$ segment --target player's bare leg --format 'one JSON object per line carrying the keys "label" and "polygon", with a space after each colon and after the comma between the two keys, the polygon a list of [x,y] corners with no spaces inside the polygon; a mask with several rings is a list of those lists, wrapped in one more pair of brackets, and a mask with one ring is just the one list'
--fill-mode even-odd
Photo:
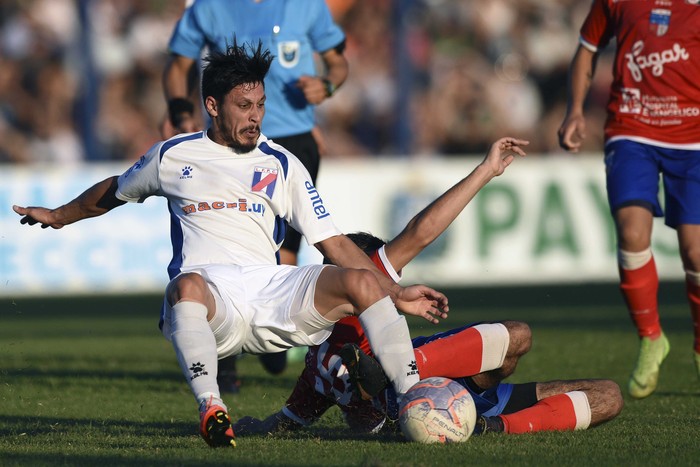
{"label": "player's bare leg", "polygon": [[654,260],[650,247],[653,217],[651,211],[642,206],[629,206],[619,209],[615,214],[615,218],[618,241],[618,257],[620,277],[620,288],[626,302],[630,316],[637,329],[640,340],[638,358],[628,384],[628,391],[634,398],[642,398],[651,395],[657,387],[660,368],[670,349],[669,343],[661,328],[658,309],[658,277]]}
{"label": "player's bare leg", "polygon": [[563,380],[535,384],[538,402],[530,407],[511,413],[490,417],[479,417],[475,431],[479,434],[491,432],[502,432],[514,434],[543,431],[561,431],[587,429],[610,420],[620,413],[624,404],[619,386],[611,380]]}
{"label": "player's bare leg", "polygon": [[603,379],[583,379],[581,380],[566,380],[537,383],[536,387],[538,400],[542,400],[551,396],[565,393],[573,391],[581,391],[585,393],[591,410],[591,415],[590,426],[596,426],[615,418],[623,410],[624,402],[620,388],[614,381]]}
{"label": "player's bare leg", "polygon": [[474,375],[471,379],[477,387],[472,389],[487,389],[495,386],[515,372],[519,359],[531,349],[532,336],[530,328],[525,322],[511,321],[505,321],[501,323],[508,329],[509,337],[509,343],[505,358],[501,367]]}

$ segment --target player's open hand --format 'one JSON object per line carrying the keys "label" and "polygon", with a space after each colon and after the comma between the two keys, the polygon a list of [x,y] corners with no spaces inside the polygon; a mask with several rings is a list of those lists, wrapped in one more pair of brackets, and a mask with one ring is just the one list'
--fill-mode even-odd
{"label": "player's open hand", "polygon": [[562,148],[566,150],[574,153],[578,152],[586,135],[586,125],[583,115],[575,114],[566,117],[559,130],[558,131],[559,143]]}
{"label": "player's open hand", "polygon": [[500,176],[513,161],[516,156],[523,157],[527,155],[521,147],[529,145],[529,141],[510,137],[505,137],[498,140],[492,144],[482,164],[487,165],[491,170],[495,176]]}
{"label": "player's open hand", "polygon": [[395,303],[398,309],[406,314],[422,317],[434,324],[439,323],[439,319],[446,319],[448,315],[449,310],[447,297],[443,294],[428,287],[423,285],[414,285],[408,287],[402,288],[396,296]]}
{"label": "player's open hand", "polygon": [[58,222],[54,214],[54,210],[41,207],[21,207],[14,204],[13,210],[22,217],[19,222],[22,224],[34,225],[40,223],[43,229],[50,227],[54,229],[61,229],[65,224]]}

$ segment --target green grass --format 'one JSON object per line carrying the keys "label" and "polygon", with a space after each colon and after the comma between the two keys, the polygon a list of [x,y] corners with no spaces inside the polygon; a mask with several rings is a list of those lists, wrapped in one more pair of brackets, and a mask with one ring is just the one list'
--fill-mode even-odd
{"label": "green grass", "polygon": [[[236,450],[212,450],[199,437],[197,408],[177,366],[172,348],[156,329],[160,296],[130,297],[55,298],[51,299],[0,299],[0,465],[97,465],[288,465],[311,466],[356,465],[376,466],[391,465],[697,465],[700,454],[700,384],[691,360],[692,339],[689,312],[683,304],[664,305],[661,318],[673,348],[662,370],[659,388],[653,396],[638,402],[627,397],[621,416],[607,424],[583,432],[473,437],[465,444],[440,446],[408,444],[397,435],[379,437],[354,435],[346,429],[337,410],[332,410],[315,426],[305,431],[277,436],[240,438]],[[523,302],[528,306],[505,306],[502,294],[493,298],[494,306],[479,306],[490,297],[467,293],[453,302],[452,315],[444,327],[422,326],[419,320],[408,318],[417,335],[478,320],[512,318],[531,323],[534,345],[511,379],[515,382],[550,379],[599,377],[612,379],[624,386],[636,354],[637,342],[622,306],[614,300],[571,300],[573,305],[563,305],[572,295],[548,302],[548,295]],[[243,382],[241,394],[225,397],[234,417],[245,415],[263,417],[280,408],[301,370],[301,363],[294,363],[279,377],[267,375],[253,356],[238,360]],[[453,303],[469,303],[473,306],[458,311]],[[511,292],[517,302],[522,291]],[[531,306],[543,301],[545,308]]]}

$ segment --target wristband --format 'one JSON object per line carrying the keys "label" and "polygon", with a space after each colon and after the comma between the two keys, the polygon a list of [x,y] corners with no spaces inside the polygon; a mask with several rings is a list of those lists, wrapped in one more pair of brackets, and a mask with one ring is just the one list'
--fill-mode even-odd
{"label": "wristband", "polygon": [[186,113],[192,116],[194,110],[194,106],[189,100],[182,98],[173,98],[168,101],[168,112],[170,121],[172,125],[176,128],[178,128],[183,119],[181,114]]}
{"label": "wristband", "polygon": [[322,81],[325,87],[326,95],[326,97],[330,97],[333,95],[337,88],[337,86],[327,78],[322,78]]}

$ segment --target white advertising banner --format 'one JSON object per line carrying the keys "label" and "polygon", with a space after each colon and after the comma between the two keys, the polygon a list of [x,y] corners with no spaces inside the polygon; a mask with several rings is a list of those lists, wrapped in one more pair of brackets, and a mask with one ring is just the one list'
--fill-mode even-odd
{"label": "white advertising banner", "polygon": [[[605,195],[603,161],[597,156],[532,157],[516,160],[511,167],[482,190],[447,231],[403,271],[406,283],[423,282],[437,287],[542,283],[568,283],[615,280],[617,275],[615,238]],[[55,169],[3,166],[5,176],[0,191],[0,296],[51,294],[161,292],[167,281],[166,269],[170,260],[169,217],[165,199],[153,198],[140,205],[128,204],[102,216],[56,230],[22,226],[11,208],[12,204],[55,207],[75,197],[93,183],[125,170],[127,165],[86,165]],[[481,161],[477,157],[415,160],[399,159],[324,161],[317,186],[336,223],[344,232],[365,231],[386,239],[393,238],[413,215],[467,174]],[[654,229],[653,249],[661,278],[670,280],[683,278],[674,231],[657,219]],[[301,258],[303,263],[321,261],[314,248],[303,247]]]}

